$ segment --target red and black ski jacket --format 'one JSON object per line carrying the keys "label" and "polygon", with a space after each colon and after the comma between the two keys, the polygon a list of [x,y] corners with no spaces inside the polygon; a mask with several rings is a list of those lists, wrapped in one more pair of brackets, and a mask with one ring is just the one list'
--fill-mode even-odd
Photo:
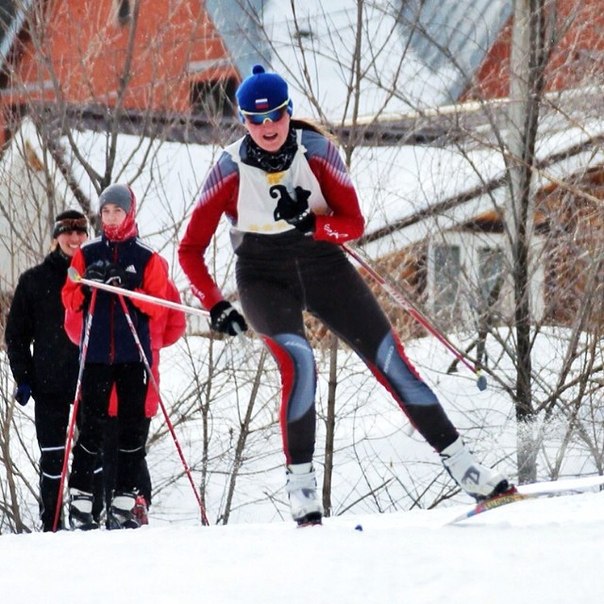
{"label": "red and black ski jacket", "polygon": [[[207,310],[223,299],[223,295],[211,274],[204,256],[223,214],[228,218],[232,226],[232,233],[237,232],[239,215],[242,209],[239,205],[249,203],[249,197],[239,195],[240,179],[240,169],[228,151],[223,151],[218,161],[213,167],[205,181],[200,198],[194,210],[178,250],[180,264],[193,286],[193,291]],[[301,133],[301,143],[298,147],[298,153],[303,152],[311,170],[320,187],[322,195],[329,211],[324,214],[316,215],[315,228],[312,238],[316,241],[324,241],[339,244],[361,237],[364,227],[364,219],[361,212],[356,192],[336,147],[329,139],[314,131],[304,129]],[[246,155],[246,136],[241,141],[239,152],[242,157]],[[267,207],[278,202],[274,198],[266,200]]]}
{"label": "red and black ski jacket", "polygon": [[[71,264],[80,274],[84,274],[88,266],[98,261],[106,261],[121,265],[129,275],[135,291],[165,299],[168,277],[160,256],[145,244],[137,236],[118,242],[108,240],[104,235],[85,244],[74,256]],[[118,298],[115,294],[98,290],[93,315],[86,359],[86,363],[118,364],[143,361]],[[157,317],[164,311],[161,306],[124,297],[131,318],[149,363],[152,361],[149,325],[149,317]],[[66,309],[77,312],[86,303],[86,298],[79,284],[68,280],[62,291],[62,299]]]}

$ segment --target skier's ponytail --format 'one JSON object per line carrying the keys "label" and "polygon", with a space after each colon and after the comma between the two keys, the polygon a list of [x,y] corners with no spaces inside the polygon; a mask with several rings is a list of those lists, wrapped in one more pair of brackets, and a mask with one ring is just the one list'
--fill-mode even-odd
{"label": "skier's ponytail", "polygon": [[309,130],[317,133],[327,138],[335,144],[339,144],[339,142],[333,134],[323,125],[309,118],[291,118],[290,126],[295,129]]}

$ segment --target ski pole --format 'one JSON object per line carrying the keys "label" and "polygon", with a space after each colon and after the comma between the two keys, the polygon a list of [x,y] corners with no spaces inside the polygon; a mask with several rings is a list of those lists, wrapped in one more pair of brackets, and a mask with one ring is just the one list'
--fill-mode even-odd
{"label": "ski pole", "polygon": [[477,376],[477,388],[482,391],[486,389],[487,385],[486,377],[482,374],[479,368],[468,360],[461,351],[454,346],[443,333],[438,330],[421,311],[420,311],[396,288],[387,281],[355,250],[342,243],[342,248],[392,297],[395,302],[431,334],[435,337],[462,363],[472,372]]}
{"label": "ski pole", "polygon": [[88,279],[80,275],[76,268],[71,266],[68,270],[68,277],[73,281],[80,284],[112,293],[125,296],[134,299],[151,303],[180,311],[185,313],[207,317],[211,314],[203,309],[199,309],[147,294],[141,293],[93,280]]}
{"label": "ski pole", "polygon": [[65,445],[64,456],[54,517],[52,531],[56,532],[63,502],[63,491],[71,449],[81,394],[83,372],[88,349],[91,327],[96,300],[97,290],[92,290],[91,298],[86,321],[84,336],[82,343],[81,355],[71,416]]}
{"label": "ski pole", "polygon": [[157,393],[159,403],[167,425],[172,437],[186,474],[195,495],[200,509],[202,525],[209,526],[209,523],[204,505],[194,483],[190,470],[183,453],[175,432],[174,427],[170,419],[162,399],[158,385],[153,374],[139,337],[124,299],[127,290],[122,290],[117,294],[127,322],[132,334],[150,380]]}

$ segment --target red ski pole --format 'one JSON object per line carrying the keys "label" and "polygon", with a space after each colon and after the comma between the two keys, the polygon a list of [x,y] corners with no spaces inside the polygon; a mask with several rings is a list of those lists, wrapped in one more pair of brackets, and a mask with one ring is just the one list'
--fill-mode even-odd
{"label": "red ski pole", "polygon": [[71,449],[81,394],[82,379],[84,367],[88,349],[91,327],[96,300],[97,290],[92,290],[91,298],[86,320],[85,330],[82,345],[79,368],[72,411],[66,440],[63,463],[60,480],[52,531],[56,532],[63,502],[63,493],[64,485]]}
{"label": "red ski pole", "polygon": [[359,253],[342,243],[342,247],[393,299],[404,310],[430,333],[435,337],[462,363],[472,372],[477,376],[477,386],[481,391],[486,389],[487,385],[487,380],[478,367],[470,362],[448,339],[445,335],[436,328],[423,313],[416,308],[412,303],[408,301],[402,293],[385,279],[365,260],[361,257]]}
{"label": "red ski pole", "polygon": [[194,483],[190,470],[175,432],[174,427],[170,419],[162,399],[158,385],[152,372],[147,358],[133,323],[122,293],[118,293],[118,298],[122,307],[126,320],[131,331],[151,382],[156,391],[161,409],[182,463],[187,477],[190,483],[200,509],[202,525],[209,526],[209,523],[204,505]]}

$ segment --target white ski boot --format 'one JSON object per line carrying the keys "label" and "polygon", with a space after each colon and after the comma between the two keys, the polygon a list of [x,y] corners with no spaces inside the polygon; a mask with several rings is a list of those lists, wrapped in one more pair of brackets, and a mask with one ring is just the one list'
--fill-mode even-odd
{"label": "white ski boot", "polygon": [[122,529],[133,529],[140,528],[141,523],[135,512],[135,506],[136,498],[134,493],[128,493],[120,492],[114,494],[112,501],[107,514],[106,528],[109,530]]}
{"label": "white ski boot", "polygon": [[321,503],[317,496],[317,486],[315,472],[311,463],[288,465],[286,474],[287,478],[286,488],[289,498],[292,516],[299,526],[303,526],[315,524],[321,524],[323,512],[323,508]]}
{"label": "white ski boot", "polygon": [[93,499],[93,494],[71,488],[70,491],[69,516],[69,522],[71,530],[92,530],[100,528],[98,524],[94,519],[92,513]]}
{"label": "white ski boot", "polygon": [[478,463],[459,437],[459,438],[440,453],[443,465],[458,485],[467,493],[478,501],[489,498],[507,491],[511,486],[504,475]]}

